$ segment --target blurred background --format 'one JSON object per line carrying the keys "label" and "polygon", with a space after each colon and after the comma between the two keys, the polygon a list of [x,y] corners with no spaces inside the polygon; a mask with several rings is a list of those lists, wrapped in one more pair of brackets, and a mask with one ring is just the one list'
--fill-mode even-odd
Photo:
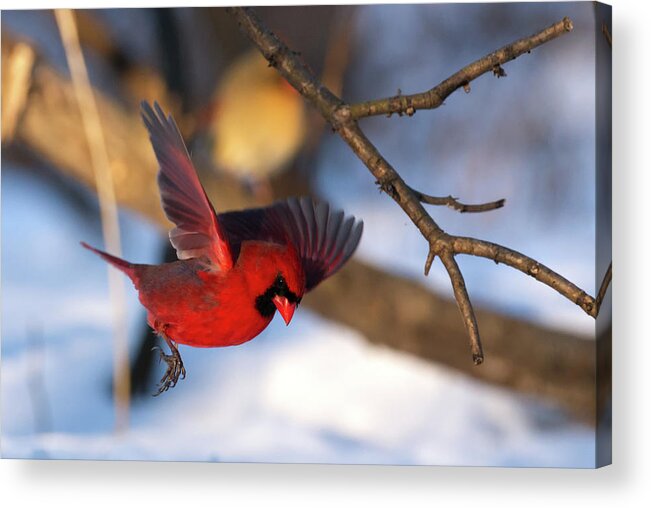
{"label": "blurred background", "polygon": [[[112,383],[115,328],[108,293],[106,265],[79,247],[80,240],[102,247],[103,238],[93,169],[58,27],[52,11],[2,11],[2,457],[171,460],[593,467],[596,453],[595,321],[563,297],[519,272],[483,259],[458,257],[476,311],[487,361],[475,368],[445,270],[436,261],[427,279],[422,274],[428,244],[395,203],[379,192],[369,172],[308,106],[256,55],[223,8],[74,11],[78,32],[100,113],[119,212],[119,224],[124,258],[152,264],[171,258],[155,183],[156,163],[138,113],[140,100],[158,100],[177,120],[205,186],[218,211],[263,204],[285,196],[310,193],[364,219],[365,232],[354,260],[343,270],[310,294],[289,328],[278,318],[257,339],[238,347],[219,349],[180,348],[189,374],[173,391],[151,398],[163,370],[150,348],[156,344],[134,290],[124,280],[129,362],[118,371],[130,384],[128,424],[117,427]],[[456,91],[437,111],[418,111],[414,117],[371,118],[360,122],[364,131],[411,186],[433,195],[452,195],[471,203],[507,198],[505,208],[482,214],[462,214],[439,207],[431,212],[445,230],[501,243],[536,258],[593,295],[610,259],[602,254],[596,264],[595,111],[595,63],[601,23],[592,3],[518,4],[493,4],[259,8],[260,17],[300,54],[325,83],[348,102],[425,91],[475,59],[569,16],[575,30],[503,66],[508,77],[483,76],[471,83],[471,92]]]}

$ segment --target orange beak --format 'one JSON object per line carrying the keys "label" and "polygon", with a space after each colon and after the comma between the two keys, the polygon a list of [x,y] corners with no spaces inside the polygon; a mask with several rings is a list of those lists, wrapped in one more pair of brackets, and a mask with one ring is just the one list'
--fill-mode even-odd
{"label": "orange beak", "polygon": [[272,300],[275,305],[280,313],[286,324],[289,325],[295,311],[296,307],[296,303],[290,303],[286,297],[276,295]]}

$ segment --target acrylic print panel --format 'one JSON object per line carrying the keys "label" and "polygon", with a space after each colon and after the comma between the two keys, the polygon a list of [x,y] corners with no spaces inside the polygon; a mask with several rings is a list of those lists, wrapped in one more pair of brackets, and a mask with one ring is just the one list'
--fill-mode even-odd
{"label": "acrylic print panel", "polygon": [[[230,11],[220,8],[2,12],[2,454],[3,458],[588,467],[610,463],[610,290],[602,283],[610,262],[610,7],[583,2],[567,3],[388,5],[345,7],[274,7]],[[205,195],[218,213],[261,206],[292,196],[308,196],[365,222],[358,248],[340,271],[337,261],[352,253],[360,232],[305,200],[265,211],[214,217]],[[142,264],[183,261],[150,270],[121,265],[137,282],[143,304],[127,277],[81,246],[80,240],[118,255],[118,238],[123,259]],[[168,218],[181,228],[167,241],[171,224],[161,206],[153,144],[163,168],[161,181]],[[142,100],[163,110],[147,113],[151,143],[140,115]],[[422,274],[431,242],[433,246],[429,276]],[[200,179],[183,152],[184,139]]]}

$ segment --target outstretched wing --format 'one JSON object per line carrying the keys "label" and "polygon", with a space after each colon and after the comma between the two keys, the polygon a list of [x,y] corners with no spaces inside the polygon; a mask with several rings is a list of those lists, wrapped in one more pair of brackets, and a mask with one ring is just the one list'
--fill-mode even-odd
{"label": "outstretched wing", "polygon": [[292,242],[300,256],[306,277],[306,287],[308,291],[338,270],[350,257],[358,246],[363,230],[363,221],[356,221],[353,216],[345,217],[342,210],[332,210],[329,204],[324,202],[318,204],[308,197],[298,198],[293,198],[278,202],[268,207],[222,213],[218,217],[227,234],[234,259],[238,256],[241,243],[248,240],[269,241],[281,244]]}
{"label": "outstretched wing", "polygon": [[180,133],[172,116],[166,116],[156,101],[153,109],[145,100],[141,104],[143,121],[149,132],[150,139],[159,164],[158,183],[160,190],[162,205],[168,219],[176,225],[169,233],[170,240],[176,251],[179,259],[207,257],[216,270],[227,270],[233,267],[233,260],[227,238],[214,210],[199,180]]}

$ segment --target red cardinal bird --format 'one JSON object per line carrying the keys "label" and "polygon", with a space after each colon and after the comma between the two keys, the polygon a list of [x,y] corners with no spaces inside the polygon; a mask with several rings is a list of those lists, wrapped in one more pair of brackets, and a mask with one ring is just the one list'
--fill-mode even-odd
{"label": "red cardinal bird", "polygon": [[310,198],[292,198],[267,207],[216,214],[199,180],[179,131],[172,117],[165,115],[157,103],[152,107],[143,101],[142,114],[159,166],[158,180],[163,208],[167,216],[176,226],[169,233],[171,243],[176,250],[179,261],[157,265],[133,264],[82,243],[86,247],[123,272],[131,279],[147,312],[148,324],[165,340],[171,351],[170,355],[160,351],[161,358],[167,363],[167,370],[160,383],[157,395],[176,385],[179,377],[185,378],[185,369],[176,344],[184,344],[196,347],[216,347],[237,345],[253,339],[267,327],[277,310],[288,325],[304,294],[338,270],[353,254],[361,238],[363,223],[330,208],[326,203],[315,204]]}

